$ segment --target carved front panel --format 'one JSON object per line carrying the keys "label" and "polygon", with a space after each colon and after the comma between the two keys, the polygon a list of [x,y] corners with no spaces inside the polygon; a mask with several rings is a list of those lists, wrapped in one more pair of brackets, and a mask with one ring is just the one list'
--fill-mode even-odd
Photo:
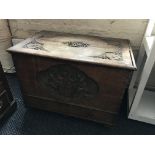
{"label": "carved front panel", "polygon": [[88,47],[89,45],[90,44],[79,41],[69,41],[65,42],[62,42],[65,44],[69,46],[70,47]]}
{"label": "carved front panel", "polygon": [[79,70],[78,68],[71,65],[63,64],[59,64],[57,65],[51,66],[51,67],[45,70],[38,73],[37,75],[37,79],[41,86],[43,88],[49,91],[49,92],[53,98],[55,98],[60,101],[71,101],[84,100],[94,98],[97,94],[99,90],[98,84],[90,77],[86,75],[83,71]]}

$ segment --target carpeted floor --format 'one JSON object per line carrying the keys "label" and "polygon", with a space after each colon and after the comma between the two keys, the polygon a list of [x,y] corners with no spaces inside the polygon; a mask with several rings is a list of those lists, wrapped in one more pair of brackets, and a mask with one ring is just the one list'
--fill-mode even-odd
{"label": "carpeted floor", "polygon": [[75,118],[71,117],[64,116],[59,114],[37,110],[25,107],[22,99],[18,81],[15,75],[7,75],[8,80],[15,99],[16,99],[18,105],[16,111],[6,120],[1,122],[0,125],[0,134],[7,135],[16,135],[14,134],[23,135],[77,135],[115,135],[144,134],[155,134],[155,126],[127,119],[126,116],[126,110],[125,106],[123,106],[120,120],[117,126],[113,128],[108,128],[101,124],[98,124],[93,122]]}

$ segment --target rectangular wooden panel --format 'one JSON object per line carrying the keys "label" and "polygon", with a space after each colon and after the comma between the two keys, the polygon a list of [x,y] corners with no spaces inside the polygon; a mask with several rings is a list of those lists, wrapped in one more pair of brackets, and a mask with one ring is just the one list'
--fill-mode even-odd
{"label": "rectangular wooden panel", "polygon": [[51,102],[50,100],[39,97],[24,95],[24,99],[26,104],[27,105],[31,107],[32,107],[44,110],[56,112],[61,114],[65,114],[66,115],[75,117],[89,120],[94,121],[99,123],[103,123],[109,126],[113,126],[116,122],[118,120],[119,116],[114,114],[103,112],[105,111],[97,110],[93,109],[79,106],[70,104],[63,104],[55,101]]}
{"label": "rectangular wooden panel", "polygon": [[[52,66],[55,66],[59,64],[66,64],[77,67],[84,72],[98,83],[99,83],[100,91],[99,91],[97,96],[93,99],[88,99],[85,101],[72,101],[72,104],[76,104],[80,105],[89,106],[98,109],[103,109],[104,111],[116,113],[119,111],[125,89],[127,88],[132,72],[129,71],[124,69],[119,69],[117,68],[115,69],[103,66],[96,66],[88,64],[82,64],[80,63],[61,60],[57,60],[49,58],[35,57],[29,56],[31,55],[25,55],[17,54],[15,55],[14,56],[14,61],[16,66],[18,76],[20,80],[23,91],[24,94],[33,95],[38,97],[41,96],[47,99],[49,99],[56,100],[53,98],[51,98],[51,93],[48,89],[44,89],[37,80],[37,74],[42,71],[43,71]],[[26,65],[29,63],[30,67]],[[68,102],[70,101],[65,101]]]}

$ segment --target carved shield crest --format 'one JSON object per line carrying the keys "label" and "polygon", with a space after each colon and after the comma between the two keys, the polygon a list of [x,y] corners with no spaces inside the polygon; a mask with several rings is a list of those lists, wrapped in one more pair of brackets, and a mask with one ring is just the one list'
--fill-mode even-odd
{"label": "carved shield crest", "polygon": [[52,97],[58,99],[56,100],[70,101],[83,100],[93,98],[96,96],[99,90],[98,84],[91,78],[87,76],[84,72],[73,66],[66,64],[58,64],[38,73],[37,77],[38,81],[43,88],[47,90],[48,90]]}

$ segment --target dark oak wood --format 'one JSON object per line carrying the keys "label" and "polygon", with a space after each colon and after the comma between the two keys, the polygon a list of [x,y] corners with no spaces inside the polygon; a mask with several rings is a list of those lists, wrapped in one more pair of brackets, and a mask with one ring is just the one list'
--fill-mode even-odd
{"label": "dark oak wood", "polygon": [[[27,42],[24,46],[21,42],[24,47],[28,52],[20,50],[18,45],[10,50],[12,54],[16,69],[17,73],[21,86],[24,99],[26,105],[37,108],[50,111],[61,113],[68,115],[95,121],[98,122],[113,125],[118,118],[122,101],[125,91],[128,87],[135,66],[133,58],[129,57],[131,53],[130,48],[127,48],[127,44],[120,50],[124,51],[122,59],[125,60],[113,60],[113,56],[108,58],[109,60],[105,61],[105,66],[103,59],[101,63],[96,63],[96,62],[102,58],[94,58],[94,63],[92,63],[92,60],[88,62],[86,61],[74,61],[71,57],[70,52],[66,60],[63,56],[61,60],[61,58],[52,57],[49,53],[51,51],[46,51],[45,46],[40,47],[36,47],[42,49],[31,49],[31,53],[29,47],[35,47],[31,46]],[[86,48],[87,43],[76,42],[76,44],[73,42],[67,42],[67,46],[73,46],[72,48],[78,48],[82,52],[86,51],[82,48]],[[37,54],[40,50],[44,50],[44,56]],[[55,49],[51,45],[46,49]],[[100,39],[100,46],[102,46],[102,43]],[[127,67],[127,62],[129,62],[129,67]],[[87,52],[91,51],[90,47]],[[77,47],[75,46],[85,46],[83,47]],[[45,55],[45,51],[49,54]],[[132,60],[127,60],[128,57]],[[72,56],[79,56],[73,54]],[[114,66],[118,63],[117,67]],[[78,51],[74,49],[76,53]],[[126,64],[123,67],[123,63]],[[122,43],[122,45],[124,41],[123,39]],[[110,46],[109,48],[114,48]],[[72,50],[70,48],[67,50]],[[114,53],[116,51],[113,49]],[[66,53],[61,53],[64,55]],[[93,45],[94,52],[95,50]],[[36,41],[34,44],[36,45]],[[27,45],[26,49],[25,45]]]}
{"label": "dark oak wood", "polygon": [[80,118],[97,122],[102,123],[103,123],[109,126],[113,126],[115,124],[119,117],[117,114],[113,114],[106,112],[105,112],[101,110],[95,110],[97,109],[87,107],[75,105],[74,104],[62,103],[56,101],[52,101],[47,99],[43,99],[42,97],[38,97],[26,95],[24,95],[26,105],[31,107],[40,109],[48,111],[56,112],[62,114],[75,117]]}
{"label": "dark oak wood", "polygon": [[14,100],[9,87],[8,83],[2,68],[1,63],[0,66],[0,120],[7,117],[4,116],[8,116],[16,107],[16,103],[15,100]]}

